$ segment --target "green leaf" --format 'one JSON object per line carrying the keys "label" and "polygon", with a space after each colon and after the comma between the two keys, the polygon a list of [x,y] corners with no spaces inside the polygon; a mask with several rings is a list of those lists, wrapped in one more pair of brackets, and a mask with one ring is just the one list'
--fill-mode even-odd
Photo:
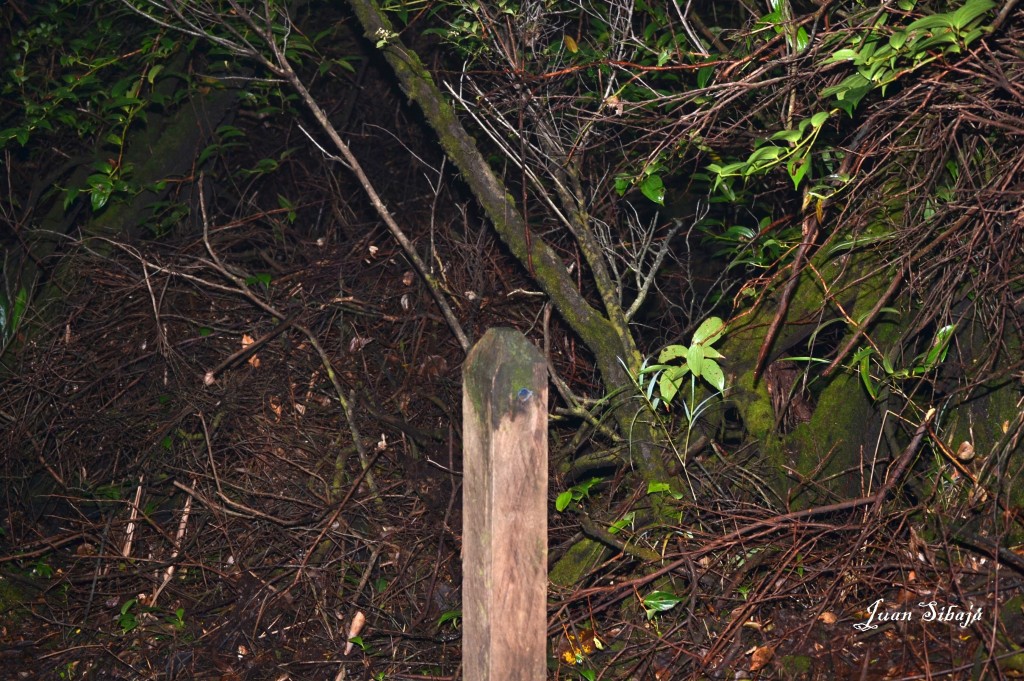
{"label": "green leaf", "polygon": [[797,52],[801,52],[806,49],[810,41],[809,36],[804,27],[800,26],[797,30],[795,48]]}
{"label": "green leaf", "polygon": [[251,286],[255,284],[261,284],[265,287],[269,288],[272,280],[272,275],[269,273],[258,273],[258,274],[249,276],[245,280],[246,286]]}
{"label": "green leaf", "polygon": [[645,609],[647,618],[650,619],[656,614],[670,610],[681,602],[681,598],[669,592],[659,590],[651,593],[643,598],[642,602]]}
{"label": "green leaf", "polygon": [[773,141],[778,140],[783,140],[790,143],[797,143],[802,137],[802,131],[788,129],[779,131],[773,134],[769,139]]}
{"label": "green leaf", "polygon": [[692,342],[696,344],[709,345],[714,344],[725,333],[725,324],[721,318],[712,316],[706,319],[699,325],[692,338]]}
{"label": "green leaf", "polygon": [[697,76],[697,86],[702,89],[706,87],[710,81],[715,71],[715,66],[705,66],[698,69]]}
{"label": "green leaf", "polygon": [[656,174],[650,174],[644,178],[640,185],[640,189],[644,196],[653,202],[659,205],[664,205],[665,189],[663,181],[660,175]]}
{"label": "green leaf", "polygon": [[610,534],[615,534],[632,525],[635,519],[635,511],[630,511],[622,518],[616,521],[610,525],[608,530]]}
{"label": "green leaf", "polygon": [[448,622],[452,622],[453,626],[456,626],[458,621],[462,616],[461,610],[448,610],[439,617],[437,624],[439,628]]}
{"label": "green leaf", "polygon": [[680,345],[670,345],[663,349],[659,355],[658,362],[663,364],[673,359],[684,357],[687,352],[687,347]]}
{"label": "green leaf", "polygon": [[92,185],[90,189],[90,198],[92,209],[97,212],[105,206],[109,199],[113,188],[109,180],[104,182]]}
{"label": "green leaf", "polygon": [[632,181],[630,177],[626,175],[620,175],[615,178],[615,189],[617,194],[621,197],[628,191],[632,184]]}
{"label": "green leaf", "polygon": [[871,348],[864,348],[856,354],[855,359],[859,358],[859,364],[860,374],[863,383],[868,393],[874,401],[877,399],[877,391],[870,373],[870,356],[872,352]]}
{"label": "green leaf", "polygon": [[724,355],[709,345],[707,344],[703,344],[704,350],[705,358],[718,359],[724,359]]}
{"label": "green leaf", "polygon": [[702,345],[696,343],[690,346],[687,356],[687,365],[696,377],[700,377],[704,362],[704,349]]}
{"label": "green leaf", "polygon": [[893,375],[895,370],[892,364],[887,355],[883,354],[881,356],[883,369],[887,375]]}
{"label": "green leaf", "polygon": [[808,172],[810,165],[809,159],[805,156],[795,157],[791,158],[787,163],[787,170],[794,184],[794,188],[798,188],[801,182]]}
{"label": "green leaf", "polygon": [[719,364],[715,361],[711,359],[705,359],[702,368],[703,377],[720,392],[723,392],[725,388],[725,381],[724,374]]}
{"label": "green leaf", "polygon": [[563,512],[572,500],[572,490],[567,490],[559,494],[556,500],[556,510],[559,512]]}
{"label": "green leaf", "polygon": [[79,188],[71,188],[67,190],[63,203],[63,209],[65,213],[74,202],[77,198],[80,192]]}
{"label": "green leaf", "polygon": [[961,30],[965,28],[981,15],[995,7],[996,3],[991,0],[968,0],[964,6],[952,13],[952,24],[956,29]]}
{"label": "green leaf", "polygon": [[945,360],[951,338],[956,329],[956,324],[943,326],[938,332],[931,348],[926,355],[924,366],[927,372]]}
{"label": "green leaf", "polygon": [[675,366],[666,370],[661,376],[658,382],[658,385],[661,397],[666,403],[671,403],[678,392],[681,385],[682,380],[689,371],[689,366],[683,366],[681,367]]}
{"label": "green leaf", "polygon": [[814,114],[811,118],[811,125],[815,128],[819,128],[829,117],[830,113],[826,111],[822,111]]}
{"label": "green leaf", "polygon": [[661,493],[666,492],[670,492],[671,488],[669,484],[664,482],[653,482],[653,481],[648,483],[647,494]]}
{"label": "green leaf", "polygon": [[845,48],[836,51],[826,60],[826,64],[838,61],[851,60],[856,60],[859,56],[859,52],[853,49]]}

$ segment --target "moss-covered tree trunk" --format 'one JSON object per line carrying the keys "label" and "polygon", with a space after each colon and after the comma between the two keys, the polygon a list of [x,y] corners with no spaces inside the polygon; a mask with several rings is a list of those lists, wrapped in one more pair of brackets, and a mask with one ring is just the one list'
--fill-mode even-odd
{"label": "moss-covered tree trunk", "polygon": [[[373,0],[350,0],[368,38],[381,46],[381,51],[394,71],[403,90],[422,109],[429,124],[435,131],[445,152],[458,169],[511,253],[525,266],[529,266],[536,282],[549,297],[555,308],[594,355],[607,391],[627,390],[633,385],[627,369],[636,372],[642,359],[622,314],[603,314],[580,295],[574,279],[549,245],[538,234],[528,234],[528,227],[518,206],[503,182],[485,160],[415,52],[402,45],[390,23]],[[632,445],[631,456],[637,470],[645,480],[665,480],[668,476],[663,457],[662,438],[653,423],[637,416],[636,409],[624,406],[617,409],[616,418],[620,429],[629,436]]]}

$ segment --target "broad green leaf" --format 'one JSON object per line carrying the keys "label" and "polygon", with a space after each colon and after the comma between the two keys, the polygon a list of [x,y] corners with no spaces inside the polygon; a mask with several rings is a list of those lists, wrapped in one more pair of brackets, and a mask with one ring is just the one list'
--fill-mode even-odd
{"label": "broad green leaf", "polygon": [[952,13],[952,24],[956,29],[961,30],[965,28],[972,22],[986,12],[995,7],[996,3],[991,0],[968,0],[964,6]]}
{"label": "broad green leaf", "polygon": [[572,500],[572,490],[566,490],[558,495],[556,499],[556,510],[560,512],[564,511]]}
{"label": "broad green leaf", "polygon": [[781,140],[792,143],[798,142],[802,137],[802,132],[798,130],[792,130],[788,129],[779,131],[773,134],[769,139],[773,141],[777,140]]}
{"label": "broad green leaf", "polygon": [[794,188],[799,188],[800,183],[807,173],[809,169],[810,165],[809,159],[805,156],[791,158],[787,163],[787,170],[794,184]]}
{"label": "broad green leaf", "polygon": [[697,86],[702,89],[708,85],[715,70],[715,66],[705,66],[698,69],[697,76]]}
{"label": "broad green leaf", "polygon": [[647,490],[647,494],[662,493],[671,491],[671,488],[669,484],[664,482],[649,482]]}
{"label": "broad green leaf", "polygon": [[925,366],[927,370],[930,370],[940,363],[945,360],[951,338],[956,329],[956,324],[945,326],[937,332],[935,340],[925,359]]}
{"label": "broad green leaf", "polygon": [[794,45],[791,34],[787,33],[787,42],[792,50],[794,47],[796,52],[803,52],[807,47],[810,41],[809,35],[804,27],[801,26],[797,28]]}
{"label": "broad green leaf", "polygon": [[702,345],[695,343],[689,347],[687,358],[687,365],[696,377],[700,377],[704,361],[704,350]]}
{"label": "broad green leaf", "polygon": [[712,316],[706,319],[702,322],[694,333],[692,340],[694,344],[710,345],[715,343],[725,333],[725,325],[721,318]]}
{"label": "broad green leaf", "polygon": [[615,188],[616,192],[619,196],[623,196],[629,189],[632,184],[632,181],[630,177],[624,175],[620,175],[615,178]]}
{"label": "broad green leaf", "polygon": [[659,205],[664,205],[665,189],[662,178],[656,174],[652,174],[645,177],[640,185],[640,189],[644,196],[653,202]]}
{"label": "broad green leaf", "polygon": [[689,371],[689,369],[686,365],[681,367],[672,367],[664,372],[659,378],[658,385],[661,397],[666,403],[670,403],[676,395],[681,385],[682,380]]}
{"label": "broad green leaf", "polygon": [[705,358],[720,359],[724,359],[724,355],[719,352],[708,344],[703,344],[704,350]]}
{"label": "broad green leaf", "polygon": [[853,60],[859,58],[859,52],[853,49],[845,48],[836,51],[826,60],[826,64],[833,62],[847,60]]}
{"label": "broad green leaf", "polygon": [[753,166],[759,162],[768,162],[776,160],[785,152],[783,147],[773,146],[763,146],[753,151],[746,161],[748,165]]}
{"label": "broad green leaf", "polygon": [[684,357],[687,352],[687,347],[680,345],[670,345],[663,349],[659,355],[658,363],[664,363],[677,358]]}
{"label": "broad green leaf", "polygon": [[643,598],[643,604],[648,619],[651,619],[656,613],[663,612],[670,610],[681,602],[681,598],[669,592],[663,591],[654,591]]}
{"label": "broad green leaf", "polygon": [[702,374],[705,379],[720,392],[725,391],[725,380],[723,372],[719,364],[712,359],[705,358],[702,367]]}
{"label": "broad green leaf", "polygon": [[818,128],[828,119],[830,114],[826,111],[822,111],[814,114],[811,118],[811,124],[814,128]]}
{"label": "broad green leaf", "polygon": [[615,534],[632,525],[635,519],[635,511],[630,511],[622,518],[616,521],[609,526],[608,530],[610,534]]}

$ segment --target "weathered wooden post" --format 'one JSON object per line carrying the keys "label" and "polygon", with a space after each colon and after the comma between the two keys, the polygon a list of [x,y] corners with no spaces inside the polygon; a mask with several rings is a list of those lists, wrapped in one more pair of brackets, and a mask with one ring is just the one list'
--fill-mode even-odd
{"label": "weathered wooden post", "polygon": [[547,504],[547,368],[542,354],[515,329],[499,328],[489,330],[467,356],[463,373],[464,458],[463,511],[463,674],[466,681],[538,681],[546,678]]}

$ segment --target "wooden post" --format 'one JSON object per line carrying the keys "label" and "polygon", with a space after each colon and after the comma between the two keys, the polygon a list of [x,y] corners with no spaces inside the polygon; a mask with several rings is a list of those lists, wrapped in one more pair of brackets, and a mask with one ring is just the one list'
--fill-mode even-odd
{"label": "wooden post", "polygon": [[489,330],[468,354],[463,370],[463,438],[464,442],[463,529],[463,676],[466,681],[538,681],[546,678],[547,507],[547,368],[542,354],[515,329],[499,328]]}

